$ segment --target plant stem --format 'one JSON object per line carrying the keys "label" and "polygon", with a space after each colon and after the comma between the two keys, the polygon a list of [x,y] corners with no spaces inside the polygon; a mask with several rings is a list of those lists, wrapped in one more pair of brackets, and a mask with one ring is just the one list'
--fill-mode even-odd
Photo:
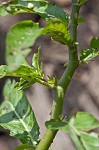
{"label": "plant stem", "polygon": [[[78,57],[76,41],[77,41],[77,28],[78,22],[79,10],[80,8],[78,4],[78,0],[72,0],[72,9],[71,18],[70,27],[71,39],[71,43],[72,43],[70,47],[69,48],[69,62],[66,69],[63,74],[60,80],[59,80],[57,88],[55,92],[55,96],[52,108],[52,112],[51,119],[57,120],[61,120],[60,119],[62,115],[62,112],[64,97],[69,84],[75,71],[78,66]],[[48,149],[53,141],[54,138],[57,132],[57,131],[52,130],[48,129],[47,130],[43,138],[40,142],[36,149],[37,150],[48,150]]]}

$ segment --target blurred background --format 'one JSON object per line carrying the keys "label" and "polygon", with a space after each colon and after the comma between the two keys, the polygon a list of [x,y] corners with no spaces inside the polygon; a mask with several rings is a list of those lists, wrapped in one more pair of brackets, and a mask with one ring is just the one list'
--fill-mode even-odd
{"label": "blurred background", "polygon": [[[63,111],[63,115],[74,114],[78,111],[85,111],[89,112],[95,115],[99,120],[99,57],[97,57],[94,61],[90,61],[90,62],[77,69],[74,75],[66,94],[65,98]],[[41,60],[44,64],[44,71],[46,76],[51,76],[53,75],[58,77],[59,79],[62,74],[64,70],[63,64],[64,65],[68,60],[68,54],[67,47],[51,40],[49,36],[41,36],[37,41],[33,47],[31,54],[27,58],[30,63],[34,52],[37,52],[37,48],[40,46],[42,47],[41,52]],[[85,18],[85,23],[80,24],[78,28],[78,33],[79,51],[84,48],[89,47],[88,43],[92,37],[97,36],[99,37],[99,1],[97,0],[88,0],[88,1],[82,8],[80,12],[80,16]],[[42,137],[45,130],[44,122],[49,119],[53,98],[53,92],[47,88],[43,86],[36,83],[26,91],[27,96],[35,112],[37,119],[37,120],[41,127],[41,137]],[[0,65],[5,64],[5,41],[6,35],[10,27],[14,24],[20,21],[25,20],[30,20],[30,19],[36,22],[39,22],[41,27],[45,25],[45,21],[40,18],[40,16],[32,14],[22,14],[14,16],[10,15],[9,15],[5,17],[0,17]],[[70,139],[69,139],[68,135],[61,132],[59,132],[56,137],[53,144],[52,145],[53,150],[75,150],[74,146],[72,144]],[[9,137],[9,132],[6,131],[1,128],[0,129],[0,150],[14,150],[14,149],[16,145],[20,144],[21,143],[17,140],[13,138]],[[71,11],[71,0],[48,0],[56,4],[61,6],[66,12],[70,13]],[[2,90],[4,83],[4,79],[0,81],[0,101],[1,103],[3,99],[2,96]],[[5,1],[1,0],[0,1],[0,3]]]}

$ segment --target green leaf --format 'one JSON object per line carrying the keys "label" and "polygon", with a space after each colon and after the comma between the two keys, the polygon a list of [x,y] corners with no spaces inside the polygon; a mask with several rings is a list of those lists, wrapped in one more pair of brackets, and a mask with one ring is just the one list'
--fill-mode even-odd
{"label": "green leaf", "polygon": [[85,150],[99,150],[99,138],[97,137],[95,137],[90,134],[88,134],[82,133],[81,135],[80,133],[81,139],[81,140],[85,148]]}
{"label": "green leaf", "polygon": [[33,77],[31,76],[35,77],[38,77],[39,79],[39,75],[38,75],[33,67],[24,65],[20,65],[19,68],[10,73],[10,71],[9,74],[11,74],[12,76],[19,77],[26,78],[29,79]]}
{"label": "green leaf", "polygon": [[57,85],[57,79],[54,77],[48,77],[47,81],[50,85],[51,84]]}
{"label": "green leaf", "polygon": [[[57,81],[56,80],[54,77],[47,77],[49,78],[45,80],[44,77],[44,75],[42,63],[40,65],[39,60],[40,54],[39,51],[36,55],[35,53],[32,60],[32,65],[33,65],[32,67],[26,62],[22,64],[19,64],[19,66],[10,65],[8,66],[4,65],[0,66],[0,78],[2,78],[6,76],[15,77],[20,78],[20,81],[16,83],[16,87],[20,90],[20,89],[24,89],[29,87],[36,82],[37,82],[46,86],[52,89],[52,88],[56,88]],[[61,89],[61,87],[59,91],[62,92]],[[24,60],[26,61],[25,58]]]}
{"label": "green leaf", "polygon": [[20,81],[16,83],[15,87],[18,87],[18,90],[22,90],[27,88],[34,84],[36,82],[34,78],[34,81],[33,79],[30,81],[23,78],[20,78]]}
{"label": "green leaf", "polygon": [[18,89],[24,89],[29,87],[36,82],[36,79],[41,79],[42,81],[42,75],[41,77],[37,71],[36,73],[36,71],[33,67],[22,65],[20,65],[18,69],[13,71],[13,72],[10,73],[11,76],[19,77],[20,79],[20,83],[19,81],[16,85],[17,88],[18,86]]}
{"label": "green leaf", "polygon": [[23,65],[25,64],[18,66],[20,67],[11,68],[14,66],[8,66],[4,65],[0,66],[0,78],[2,78],[6,76],[16,77],[20,78],[20,82],[17,83],[16,86],[17,87],[20,89],[24,89],[30,86],[36,82],[36,79],[40,79],[43,80],[43,76],[40,75],[39,72],[36,71],[36,69],[33,69],[35,68],[28,65]]}
{"label": "green leaf", "polygon": [[43,34],[49,34],[52,38],[53,39],[56,41],[60,42],[62,44],[66,45],[70,45],[71,43],[71,39],[70,34],[68,28],[68,24],[65,23],[61,21],[57,20],[58,21],[50,21],[45,27],[43,31]]}
{"label": "green leaf", "polygon": [[5,99],[0,108],[0,125],[6,129],[10,130],[10,135],[15,137],[19,139],[23,144],[28,144],[34,147],[35,147],[38,142],[39,138],[39,127],[36,120],[34,113],[25,95],[22,90],[18,91],[18,88],[14,88],[15,84],[15,81],[11,82],[12,81],[8,80],[5,85],[3,95],[4,93],[4,99]]}
{"label": "green leaf", "polygon": [[32,60],[32,65],[35,69],[39,69],[40,66],[39,65],[40,53],[40,47],[38,50],[38,53],[34,53]]}
{"label": "green leaf", "polygon": [[99,50],[99,37],[96,38],[95,36],[94,38],[92,38],[90,42],[90,47],[92,48],[96,48],[94,49],[98,48]]}
{"label": "green leaf", "polygon": [[86,62],[98,56],[99,54],[99,50],[97,49],[85,49],[81,51],[82,56],[81,54],[80,59],[82,62]]}
{"label": "green leaf", "polygon": [[62,122],[56,121],[52,119],[53,120],[48,121],[47,120],[45,124],[48,129],[57,130],[61,130],[67,132],[68,132],[69,128],[68,129],[68,124],[66,122]]}
{"label": "green leaf", "polygon": [[15,148],[15,150],[25,150],[28,149],[26,150],[32,149],[33,150],[33,147],[29,145],[25,144],[23,144]]}
{"label": "green leaf", "polygon": [[74,117],[70,118],[69,122],[61,122],[53,120],[48,121],[47,120],[46,125],[48,128],[57,130],[59,129],[63,131],[66,131],[67,133],[68,126],[73,126],[77,132],[78,134],[80,130],[81,131],[89,131],[91,130],[99,127],[99,120],[98,120],[92,115],[86,112],[79,112],[75,115],[77,116],[73,119],[73,118]]}
{"label": "green leaf", "polygon": [[5,16],[9,13],[6,11],[6,5],[2,4],[4,5],[0,5],[0,16]]}
{"label": "green leaf", "polygon": [[39,28],[38,24],[31,22],[33,21],[27,20],[29,21],[22,21],[22,22],[17,24],[11,28],[7,35],[6,44],[7,45],[6,50],[6,60],[8,65],[12,65],[13,64],[15,69],[16,64],[17,66],[20,65],[20,64],[25,62],[24,57],[28,56],[27,55],[30,51],[31,50],[27,48],[31,46],[35,43],[35,42],[37,38],[41,35],[42,31],[43,30]]}
{"label": "green leaf", "polygon": [[80,130],[88,131],[93,129],[99,127],[99,121],[92,115],[86,112],[87,113],[83,112],[78,112],[76,115],[76,116],[75,120],[74,125],[76,129],[82,131]]}
{"label": "green leaf", "polygon": [[38,80],[36,79],[40,79],[43,80],[43,75],[42,77],[40,73],[39,75],[39,71],[38,73],[35,68],[30,66],[22,65],[20,65],[19,68],[18,68],[15,70],[14,70],[11,72],[8,71],[6,74],[6,76],[12,76],[22,78],[19,80],[21,81],[17,83],[16,86],[17,87],[20,89],[24,89],[27,88],[33,84]]}
{"label": "green leaf", "polygon": [[85,19],[83,18],[78,18],[78,23],[84,23],[85,21]]}
{"label": "green leaf", "polygon": [[3,78],[6,74],[7,66],[5,65],[1,65],[0,68],[0,78]]}
{"label": "green leaf", "polygon": [[44,75],[42,63],[40,64],[39,60],[40,62],[40,46],[38,49],[38,53],[34,53],[32,60],[32,65],[35,69],[35,71],[40,75],[38,76],[42,76],[43,79]]}
{"label": "green leaf", "polygon": [[2,77],[7,76],[12,76],[16,77],[25,78],[29,80],[30,79],[37,78],[41,78],[41,76],[36,72],[34,68],[28,65],[28,66],[23,64],[21,65],[17,68],[16,68],[13,70],[9,68],[13,66],[8,66],[4,65],[0,66],[1,70],[1,74],[4,76]]}
{"label": "green leaf", "polygon": [[26,12],[34,13],[38,14],[43,18],[48,21],[49,20],[53,18],[60,19],[60,20],[64,20],[64,22],[70,18],[68,14],[62,10],[59,6],[53,5],[50,3],[46,1],[38,0],[23,0],[25,1],[21,0],[14,0],[9,4],[10,3],[6,4],[6,11],[9,13],[14,14]]}
{"label": "green leaf", "polygon": [[[72,117],[67,121],[69,122],[65,121],[67,122],[61,122],[54,120],[47,121],[46,124],[47,128],[51,129],[52,130],[61,130],[69,134],[71,139],[73,142],[77,150],[98,150],[99,148],[99,139],[98,137],[99,135],[93,132],[92,134],[90,130],[94,129],[98,127],[99,127],[99,121],[92,115],[88,113],[82,112],[78,112],[76,115],[76,117]],[[90,131],[90,134],[84,132],[86,131]]]}

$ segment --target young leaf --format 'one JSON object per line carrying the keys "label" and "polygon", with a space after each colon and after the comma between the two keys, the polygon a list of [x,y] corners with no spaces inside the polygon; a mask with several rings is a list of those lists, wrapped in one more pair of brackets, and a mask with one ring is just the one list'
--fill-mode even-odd
{"label": "young leaf", "polygon": [[18,68],[15,70],[11,72],[9,71],[8,73],[12,75],[12,76],[24,78],[27,78],[28,80],[34,77],[34,78],[37,77],[35,78],[39,77],[37,78],[41,77],[38,75],[33,67],[24,65],[20,65],[19,68]]}
{"label": "young leaf", "polygon": [[41,77],[37,71],[36,73],[36,70],[32,67],[28,65],[29,66],[25,65],[20,65],[20,66],[16,68],[17,67],[13,68],[13,66],[9,66],[3,65],[1,66],[0,67],[0,78],[2,78],[6,76],[17,77],[22,78],[19,80],[21,81],[17,83],[16,86],[17,87],[20,89],[24,89],[30,86],[36,82],[36,79],[41,79],[42,81],[42,75]]}
{"label": "young leaf", "polygon": [[[14,14],[26,12],[34,13],[38,14],[44,19],[48,21],[49,20],[53,18],[60,19],[60,20],[64,20],[64,22],[68,20],[70,18],[68,14],[62,10],[59,6],[53,5],[50,3],[46,1],[38,0],[23,0],[25,1],[21,0],[14,0],[12,1],[10,2],[12,3],[7,3],[5,6],[6,11],[9,13]],[[1,9],[3,6],[2,4]]]}
{"label": "young leaf", "polygon": [[26,56],[29,52],[30,50],[28,49],[27,51],[27,48],[33,45],[38,37],[42,34],[42,29],[39,28],[38,24],[31,22],[33,21],[27,20],[29,21],[22,21],[22,22],[17,24],[11,28],[7,35],[6,44],[7,45],[6,50],[6,60],[8,65],[15,64],[15,66],[18,62],[18,65],[22,63],[24,60],[25,59],[21,56]]}
{"label": "young leaf", "polygon": [[14,69],[14,67],[12,70],[12,66],[0,66],[0,78],[2,78],[6,76],[16,77],[20,78],[20,81],[16,83],[16,88],[17,86],[19,90],[22,89],[28,88],[29,87],[36,82],[37,82],[48,87],[52,89],[52,88],[56,88],[57,80],[56,82],[56,78],[55,80],[53,76],[53,78],[49,80],[49,77],[48,80],[46,80],[44,79],[44,75],[43,71],[41,67],[43,65],[40,65],[40,69],[38,70],[33,67],[25,65],[20,65],[20,66]]}
{"label": "young leaf", "polygon": [[75,120],[74,125],[76,129],[82,131],[80,130],[88,131],[93,129],[99,127],[99,121],[92,115],[86,112],[87,113],[83,112],[78,112],[76,115],[76,116]]}
{"label": "young leaf", "polygon": [[0,5],[0,16],[5,16],[9,13],[6,11],[6,5],[2,4],[4,5]]}
{"label": "young leaf", "polygon": [[47,121],[45,124],[48,129],[55,130],[60,130],[64,131],[68,133],[69,129],[68,127],[68,123],[64,122],[54,121],[56,120],[49,120],[51,121]]}
{"label": "young leaf", "polygon": [[89,49],[85,49],[81,51],[82,56],[81,54],[80,59],[82,62],[86,62],[98,56],[99,54],[99,50],[98,49],[94,49],[93,48]]}
{"label": "young leaf", "polygon": [[53,85],[57,85],[57,79],[54,77],[48,77],[47,81],[49,85],[50,84]]}
{"label": "young leaf", "polygon": [[9,71],[8,69],[8,73],[7,71],[6,76],[12,76],[21,78],[20,82],[19,82],[15,85],[20,88],[18,89],[24,89],[30,86],[36,82],[37,80],[38,79],[43,80],[43,76],[38,72],[36,70],[34,67],[24,65],[20,65],[19,68],[15,69],[17,70]]}
{"label": "young leaf", "polygon": [[59,20],[55,21],[50,21],[45,27],[43,31],[43,34],[49,34],[52,38],[53,39],[56,41],[60,42],[62,44],[66,45],[70,45],[71,43],[71,39],[70,34],[68,28],[68,24],[65,23]]}
{"label": "young leaf", "polygon": [[78,23],[84,23],[85,21],[85,19],[83,18],[78,18]]}
{"label": "young leaf", "polygon": [[39,138],[39,127],[36,120],[34,113],[25,95],[21,89],[19,92],[17,88],[14,88],[15,84],[15,81],[12,82],[12,85],[10,80],[8,80],[4,88],[4,92],[3,92],[5,100],[2,104],[0,108],[0,125],[6,129],[10,130],[10,135],[15,137],[19,139],[23,144],[28,144],[34,147],[35,147],[38,142]]}
{"label": "young leaf", "polygon": [[0,78],[3,78],[6,74],[7,66],[5,65],[1,65],[0,68]]}
{"label": "young leaf", "polygon": [[29,87],[36,82],[37,82],[46,86],[52,89],[52,88],[56,88],[57,81],[56,80],[54,77],[51,77],[46,80],[44,78],[44,74],[42,64],[39,63],[39,51],[36,55],[35,53],[34,56],[32,60],[32,63],[33,67],[32,67],[27,63],[25,59],[23,60],[25,60],[25,64],[23,63],[24,64],[19,64],[19,66],[12,65],[8,66],[4,65],[0,66],[0,78],[2,78],[6,76],[16,77],[20,78],[20,81],[16,83],[16,87],[20,90],[20,89],[24,89]]}
{"label": "young leaf", "polygon": [[15,148],[15,150],[25,150],[28,149],[26,150],[32,149],[33,150],[33,147],[29,145],[25,144],[23,144]]}
{"label": "young leaf", "polygon": [[40,62],[40,48],[38,48],[38,53],[34,53],[32,60],[32,65],[35,69],[35,71],[40,75],[38,76],[42,76],[43,79],[44,75],[42,63],[40,64],[39,60]]}
{"label": "young leaf", "polygon": [[36,79],[41,79],[41,81],[43,77],[39,75],[39,73],[35,71],[37,70],[32,67],[23,65],[20,65],[19,68],[10,73],[11,76],[13,76],[21,78],[20,80],[21,81],[17,83],[16,86],[17,87],[19,88],[17,89],[24,89],[29,87],[36,82]]}
{"label": "young leaf", "polygon": [[90,43],[90,47],[96,49],[96,48],[99,49],[99,37],[95,38],[95,37],[91,39]]}
{"label": "young leaf", "polygon": [[16,83],[15,87],[18,87],[18,90],[22,90],[27,88],[34,84],[36,82],[35,79],[30,81],[23,78],[20,78],[20,81]]}

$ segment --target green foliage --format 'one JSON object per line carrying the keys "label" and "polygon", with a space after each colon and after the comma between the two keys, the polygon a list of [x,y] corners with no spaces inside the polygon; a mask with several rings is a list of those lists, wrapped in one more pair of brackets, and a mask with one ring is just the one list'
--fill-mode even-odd
{"label": "green foliage", "polygon": [[0,16],[5,16],[9,13],[6,11],[6,5],[4,4],[2,5],[0,5]]}
{"label": "green foliage", "polygon": [[87,61],[91,60],[99,55],[99,38],[92,38],[90,42],[90,48],[89,49],[85,49],[81,51],[81,55],[80,59],[83,64],[83,62],[87,62]]}
{"label": "green foliage", "polygon": [[81,51],[81,55],[82,54],[80,58],[81,62],[83,63],[88,61],[91,60],[99,55],[99,50],[95,49],[85,49]]}
{"label": "green foliage", "polygon": [[94,134],[96,135],[92,134],[94,135],[90,134],[89,135],[84,133],[82,134],[81,135],[81,140],[86,150],[98,150],[99,148],[99,140],[98,135]]}
{"label": "green foliage", "polygon": [[[25,62],[24,57],[26,57],[30,51],[30,48],[29,47],[33,45],[38,37],[42,34],[42,29],[39,28],[38,24],[35,23],[29,20],[27,21],[23,21],[17,24],[11,28],[7,35],[6,44],[7,45],[6,50],[6,60],[8,65],[13,65],[13,69],[14,68],[22,63],[26,63],[26,60]],[[11,68],[12,70],[12,67]]]}
{"label": "green foliage", "polygon": [[[10,66],[5,65],[1,65],[0,68],[0,78],[2,78],[6,76],[16,77],[20,78],[20,81],[16,83],[16,87],[18,87],[20,89],[24,89],[29,87],[36,82],[40,83],[50,88],[55,88],[57,84],[57,81],[55,77],[47,77],[49,78],[45,80],[44,77],[44,75],[42,63],[39,62],[40,50],[39,48],[38,53],[34,53],[32,61],[32,66],[29,65],[25,59],[24,59],[25,61],[25,63],[23,64],[19,64],[21,65],[17,64],[20,66],[14,66],[13,68],[13,65],[8,65]],[[25,57],[21,57],[23,58]]]}
{"label": "green foliage", "polygon": [[[78,43],[76,38],[77,36],[77,24],[85,22],[84,18],[79,18],[79,8],[88,1],[86,0],[72,0],[72,11],[71,16],[61,8],[48,2],[44,0],[11,0],[1,4],[0,7],[0,16],[4,16],[8,14],[12,14],[13,15],[21,13],[34,13],[40,15],[44,20],[48,21],[45,27],[40,28],[38,23],[35,23],[30,20],[20,22],[13,26],[9,31],[7,35],[6,42],[6,59],[7,65],[0,65],[0,78],[7,77],[15,77],[19,78],[19,82],[8,80],[5,85],[3,95],[4,93],[4,101],[0,107],[0,125],[6,129],[10,130],[10,135],[15,137],[19,139],[23,144],[15,148],[15,150],[23,150],[30,149],[35,150],[47,150],[53,139],[56,133],[56,131],[61,130],[69,134],[77,150],[99,150],[99,135],[92,131],[99,127],[99,121],[92,115],[88,113],[82,112],[78,112],[75,116],[67,117],[65,121],[62,119],[62,115],[63,99],[67,88],[70,82],[74,72],[77,67],[82,64],[98,56],[99,54],[99,38],[92,38],[90,42],[90,48],[86,48],[83,50],[81,52],[80,60],[78,60],[77,45]],[[26,60],[26,57],[29,53],[31,51],[31,47],[42,34],[44,35],[48,34],[54,40],[60,43],[68,46],[69,52],[69,60],[66,67],[66,70],[61,78],[58,82],[56,77],[48,77],[46,80],[44,76],[43,66],[40,60],[40,48],[38,48],[38,52],[33,55],[31,66]],[[52,113],[50,121],[45,122],[48,129],[43,140],[40,141],[39,136],[39,127],[36,120],[34,113],[25,95],[22,90],[29,87],[36,82],[46,86],[51,89],[55,90],[55,99],[53,103]],[[38,147],[40,144],[40,149]],[[46,147],[46,143],[48,144]]]}
{"label": "green foliage", "polygon": [[[83,112],[78,112],[76,115],[76,116],[73,122],[73,126],[77,129],[75,130],[82,131],[87,131],[91,130],[95,128],[98,128],[99,126],[99,121],[92,115],[86,112],[87,113]],[[59,129],[57,128],[62,129],[62,131],[66,131],[66,129],[68,133],[67,127],[70,121],[72,120],[71,116],[68,123],[68,121],[66,118],[66,122],[60,122],[56,120],[57,121],[53,120],[46,122],[46,126],[51,129],[57,129],[55,130]]]}
{"label": "green foliage", "polygon": [[99,51],[99,37],[95,38],[95,37],[91,39],[90,43],[90,47],[96,49],[96,47]]}
{"label": "green foliage", "polygon": [[65,23],[59,20],[55,21],[54,19],[54,21],[50,21],[46,26],[43,31],[44,34],[49,34],[52,38],[53,39],[56,41],[57,41],[62,44],[69,45],[71,44],[71,39],[68,26],[68,22],[65,22]]}
{"label": "green foliage", "polygon": [[83,131],[88,131],[93,129],[99,127],[99,121],[92,115],[88,113],[80,112],[79,111],[76,115],[74,126],[75,126],[77,130],[83,130],[81,131],[85,130]]}
{"label": "green foliage", "polygon": [[44,76],[42,63],[41,65],[39,61],[40,57],[40,47],[38,50],[38,53],[36,53],[33,55],[32,64],[33,68],[34,67],[36,71],[39,75],[40,76],[43,78]]}
{"label": "green foliage", "polygon": [[26,143],[34,147],[35,147],[39,140],[39,127],[36,120],[34,113],[26,97],[22,91],[18,91],[18,88],[14,88],[15,86],[15,81],[12,82],[12,85],[10,80],[8,80],[5,85],[3,95],[4,93],[4,99],[5,99],[0,108],[0,125],[6,129],[10,130],[10,135],[15,137],[19,139],[22,143],[26,144]]}
{"label": "green foliage", "polygon": [[84,23],[85,21],[85,19],[83,18],[78,18],[78,23]]}
{"label": "green foliage", "polygon": [[69,129],[68,127],[68,123],[64,122],[61,121],[61,122],[53,119],[49,121],[45,121],[47,122],[45,124],[48,129],[57,130],[59,130],[64,131],[68,133]]}
{"label": "green foliage", "polygon": [[23,144],[15,148],[15,150],[27,150],[25,149],[29,150],[33,149],[33,147],[29,145],[25,144]]}
{"label": "green foliage", "polygon": [[54,130],[61,130],[68,133],[73,141],[75,145],[77,150],[81,149],[82,150],[98,150],[99,148],[99,140],[98,136],[99,136],[98,134],[94,132],[90,133],[90,132],[88,133],[87,131],[90,131],[94,129],[99,127],[99,120],[98,120],[92,115],[88,113],[83,112],[79,112],[77,113],[75,118],[73,117],[71,117],[69,121],[67,119],[66,122],[61,122],[53,120],[49,121],[46,122],[47,129],[48,128]]}
{"label": "green foliage", "polygon": [[51,3],[41,0],[29,0],[31,1],[25,0],[26,1],[20,0],[14,0],[10,2],[0,6],[0,13],[1,17],[3,14],[3,16],[7,14],[8,13],[14,14],[26,12],[39,14],[41,17],[47,21],[54,18],[66,21],[67,19],[68,21],[69,15],[67,13],[62,10],[59,6],[53,5]]}
{"label": "green foliage", "polygon": [[22,65],[24,66],[21,65],[17,70],[13,72],[15,74],[16,72],[16,76],[21,77],[20,80],[21,81],[17,83],[16,86],[20,88],[18,89],[24,89],[30,86],[36,82],[44,82],[44,75],[42,66],[39,62],[39,58],[40,52],[39,50],[38,53],[35,53],[32,60],[32,67],[30,66],[26,66]]}
{"label": "green foliage", "polygon": [[2,78],[6,75],[6,71],[7,67],[6,65],[1,65],[0,68],[0,78]]}

